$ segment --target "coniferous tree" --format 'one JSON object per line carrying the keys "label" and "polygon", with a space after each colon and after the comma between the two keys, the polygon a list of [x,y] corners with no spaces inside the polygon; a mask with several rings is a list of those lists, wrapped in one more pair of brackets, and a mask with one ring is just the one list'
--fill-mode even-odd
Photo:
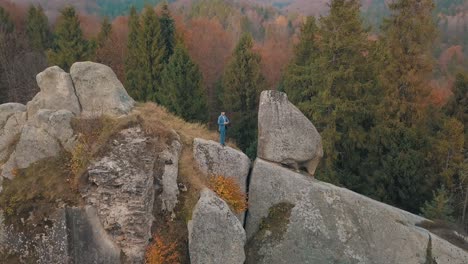
{"label": "coniferous tree", "polygon": [[128,52],[125,61],[125,80],[126,88],[130,95],[136,100],[144,100],[147,98],[144,98],[141,83],[139,79],[139,56],[140,58],[139,49],[139,40],[138,42],[140,24],[139,17],[137,13],[136,8],[132,6],[130,13],[128,24],[129,28],[129,33],[127,46]]}
{"label": "coniferous tree", "polygon": [[432,72],[434,63],[432,55],[433,43],[436,36],[436,27],[432,15],[434,4],[432,0],[399,0],[389,5],[392,16],[384,21],[383,32],[384,30],[383,40],[386,48],[385,61],[384,59],[385,67],[381,76],[383,86],[385,93],[385,111],[387,117],[404,123],[405,126],[409,127],[416,124],[423,116],[424,109],[422,100],[429,91],[427,88]]}
{"label": "coniferous tree", "polygon": [[436,30],[432,18],[433,0],[398,0],[390,5],[391,16],[384,22],[382,43],[383,49],[381,61],[383,65],[380,75],[380,83],[383,89],[383,95],[377,112],[378,122],[373,130],[369,144],[369,157],[372,157],[367,164],[370,169],[369,179],[374,187],[373,196],[383,201],[417,213],[423,203],[430,198],[430,191],[435,187],[437,171],[434,167],[438,162],[430,162],[431,153],[430,144],[432,135],[426,119],[428,109],[424,101],[429,91],[427,88],[433,68],[433,60],[431,54]]}
{"label": "coniferous tree", "polygon": [[10,18],[10,16],[6,10],[2,7],[0,5],[0,33],[8,34],[13,32],[15,27],[13,23]]}
{"label": "coniferous tree", "polygon": [[253,38],[249,35],[245,33],[240,39],[234,51],[233,57],[227,67],[223,78],[224,98],[224,105],[229,112],[233,112],[232,120],[232,129],[229,130],[229,134],[234,137],[239,147],[244,151],[252,158],[256,155],[257,118],[257,108],[260,92],[265,89],[265,80],[261,73],[260,67],[261,59],[259,55],[252,50],[253,46]]}
{"label": "coniferous tree", "polygon": [[58,65],[67,72],[74,62],[91,59],[93,51],[93,46],[91,43],[84,39],[79,20],[73,7],[67,7],[62,10],[55,32],[56,37],[55,38],[54,49],[49,54],[49,63],[53,65]]}
{"label": "coniferous tree", "polygon": [[106,42],[109,38],[111,34],[112,30],[112,26],[110,22],[108,17],[106,15],[103,20],[101,24],[101,29],[97,37],[97,44],[98,48],[100,48],[104,46]]}
{"label": "coniferous tree", "polygon": [[161,33],[164,47],[165,51],[163,59],[165,63],[168,63],[171,56],[174,52],[175,40],[175,24],[173,19],[170,14],[169,8],[167,2],[165,2],[162,6],[162,10],[160,20]]}
{"label": "coniferous tree", "polygon": [[164,92],[160,98],[161,104],[167,107],[172,112],[180,116],[189,121],[206,121],[207,116],[206,97],[202,84],[202,77],[198,67],[191,59],[186,49],[181,42],[176,47],[167,65],[162,73],[162,81],[161,87]]}
{"label": "coniferous tree", "polygon": [[139,78],[139,83],[141,80],[141,100],[154,101],[160,103],[158,93],[161,81],[160,78],[164,65],[164,58],[165,50],[161,33],[161,28],[159,19],[155,12],[151,6],[147,6],[144,11],[141,18],[141,30],[139,31],[138,42],[138,54]]}
{"label": "coniferous tree", "polygon": [[317,80],[317,69],[316,60],[319,54],[319,49],[316,37],[318,28],[314,17],[308,17],[301,29],[301,33],[299,43],[295,48],[294,59],[288,67],[283,80],[283,90],[287,93],[289,100],[295,104],[310,100],[316,93],[315,81]]}
{"label": "coniferous tree", "polygon": [[41,6],[37,7],[33,6],[30,6],[26,22],[26,30],[30,44],[31,48],[36,51],[42,52],[52,47],[52,34],[49,28],[48,19],[43,10]]}

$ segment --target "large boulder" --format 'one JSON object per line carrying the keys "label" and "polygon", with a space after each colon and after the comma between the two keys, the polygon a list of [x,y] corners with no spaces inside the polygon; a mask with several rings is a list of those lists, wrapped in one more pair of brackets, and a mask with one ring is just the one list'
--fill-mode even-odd
{"label": "large boulder", "polygon": [[243,264],[245,260],[244,248],[246,239],[245,232],[240,222],[231,211],[226,203],[210,190],[205,189],[201,192],[201,196],[193,211],[192,220],[188,222],[189,238],[189,246],[190,262],[193,264],[216,264],[220,263],[227,264]]}
{"label": "large boulder", "polygon": [[0,105],[0,160],[5,161],[9,156],[14,148],[14,145],[18,139],[21,132],[23,126],[26,122],[26,108],[24,105],[15,103],[9,103]]}
{"label": "large boulder", "polygon": [[303,115],[299,109],[289,102],[286,94],[281,92],[269,90],[261,92],[258,120],[258,151],[257,156],[263,159],[291,166],[297,170],[303,168],[313,175],[320,160],[323,155],[323,151],[321,137],[312,123]]}
{"label": "large boulder", "polygon": [[37,83],[40,88],[40,92],[27,104],[27,108],[28,116],[32,117],[41,109],[60,110],[65,109],[75,114],[79,114],[81,110],[79,101],[75,93],[75,91],[70,74],[67,73],[57,66],[53,66],[48,68],[36,76]]}
{"label": "large boulder", "polygon": [[[457,264],[468,263],[468,253],[424,229],[415,226],[425,219],[342,188],[321,182],[273,163],[257,159],[254,165],[249,194],[249,208],[246,227],[248,242],[247,263],[288,263],[292,264],[309,263],[369,263],[392,264],[396,263],[415,264],[425,263],[428,247],[438,264]],[[432,237],[431,243],[428,237]]]}
{"label": "large boulder", "polygon": [[200,169],[206,176],[219,175],[236,179],[244,193],[247,191],[247,179],[251,163],[249,158],[242,152],[227,146],[225,147],[221,146],[218,142],[196,138],[195,137],[193,144],[193,152],[194,158]]}
{"label": "large boulder", "polygon": [[51,111],[53,110],[39,110],[34,116],[29,118],[22,130],[18,142],[8,160],[2,167],[2,176],[9,179],[14,178],[14,169],[24,169],[36,162],[43,159],[58,156],[63,148],[70,152],[74,147],[76,142],[73,130],[71,126],[71,120],[74,114],[67,110]]}
{"label": "large boulder", "polygon": [[83,193],[86,204],[93,206],[97,211],[100,220],[103,224],[103,228],[110,234],[115,242],[122,250],[124,254],[124,263],[143,263],[145,250],[151,237],[151,228],[153,221],[153,209],[155,193],[154,176],[154,167],[158,156],[152,147],[151,139],[147,137],[140,127],[133,127],[121,131],[100,158],[94,160],[88,168],[88,179],[90,183]]}
{"label": "large boulder", "polygon": [[111,68],[102,64],[90,62],[77,62],[72,65],[70,71],[77,95],[82,107],[82,113],[85,115],[99,115],[103,114],[116,115],[120,115],[129,113],[135,104],[134,100],[130,97],[121,83]]}

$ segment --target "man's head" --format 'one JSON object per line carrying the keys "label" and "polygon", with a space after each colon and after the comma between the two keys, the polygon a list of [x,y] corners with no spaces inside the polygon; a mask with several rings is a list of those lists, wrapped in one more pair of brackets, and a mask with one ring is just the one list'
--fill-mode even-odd
{"label": "man's head", "polygon": [[226,112],[221,112],[221,116],[222,114],[224,117],[225,113]]}

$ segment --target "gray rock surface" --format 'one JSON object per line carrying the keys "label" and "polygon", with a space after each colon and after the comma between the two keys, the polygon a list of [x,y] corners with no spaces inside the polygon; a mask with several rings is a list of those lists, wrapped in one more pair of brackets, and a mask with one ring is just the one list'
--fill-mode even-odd
{"label": "gray rock surface", "polygon": [[181,154],[182,146],[179,140],[173,140],[171,145],[166,148],[160,153],[159,158],[164,164],[164,171],[162,175],[161,181],[162,185],[162,194],[161,192],[160,197],[162,204],[161,209],[172,213],[174,209],[178,202],[179,189],[177,181],[178,177],[179,158]]}
{"label": "gray rock surface", "polygon": [[75,139],[73,130],[71,126],[71,121],[73,114],[67,110],[51,111],[53,110],[39,110],[34,116],[29,118],[23,128],[18,142],[8,160],[2,167],[2,177],[10,179],[15,175],[11,172],[15,169],[23,169],[28,167],[35,162],[47,158],[57,156],[63,148],[71,152],[75,144]]}
{"label": "gray rock surface", "polygon": [[261,93],[258,117],[258,151],[257,156],[263,159],[270,161],[284,164],[296,169],[305,168],[312,176],[315,172],[315,170],[323,154],[322,142],[320,135],[314,126],[293,104],[289,102],[285,93],[269,90]]}
{"label": "gray rock surface", "polygon": [[112,240],[102,226],[96,211],[93,207],[87,206],[84,208],[66,208],[66,221],[67,225],[69,246],[70,252],[68,253],[72,263],[95,264],[120,264],[120,249]]}
{"label": "gray rock surface", "polygon": [[[249,209],[246,226],[248,241],[247,263],[288,263],[292,264],[309,263],[367,263],[392,264],[396,263],[415,264],[425,263],[429,234],[427,230],[414,226],[425,219],[420,217],[360,195],[346,189],[337,187],[294,172],[276,164],[257,159],[252,174],[249,195]],[[432,239],[432,253],[438,264],[457,264],[468,263],[468,253],[431,233]]]}
{"label": "gray rock surface", "polygon": [[53,66],[48,68],[36,76],[37,83],[40,88],[40,92],[27,104],[27,108],[28,116],[33,116],[41,109],[60,110],[65,109],[75,114],[80,114],[80,105],[76,95],[70,74],[67,73],[57,66]]}
{"label": "gray rock surface", "polygon": [[90,62],[77,62],[72,65],[70,71],[76,93],[81,104],[83,115],[99,115],[103,114],[116,115],[120,115],[129,113],[135,104],[134,100],[130,97],[121,83],[110,67],[101,64]]}
{"label": "gray rock surface", "polygon": [[26,122],[26,111],[21,111],[10,115],[0,130],[0,161],[6,161],[9,156],[14,148],[15,143],[18,139],[23,127]]}
{"label": "gray rock surface", "polygon": [[242,190],[245,194],[247,187],[247,179],[251,163],[248,157],[241,151],[228,147],[222,147],[219,143],[214,141],[194,138],[193,151],[194,158],[202,172],[207,176],[216,175],[221,175],[227,177],[231,177],[236,179],[241,187]]}
{"label": "gray rock surface", "polygon": [[3,128],[5,125],[8,119],[14,114],[20,112],[25,112],[26,110],[26,106],[22,104],[16,103],[6,103],[0,105],[0,128]]}
{"label": "gray rock surface", "polygon": [[231,211],[226,203],[210,190],[205,189],[201,192],[201,196],[193,211],[192,220],[188,222],[189,238],[189,248],[190,260],[192,264],[243,264],[245,259],[244,247],[246,239],[245,232],[240,222]]}
{"label": "gray rock surface", "polygon": [[83,192],[86,203],[95,207],[104,228],[121,249],[125,255],[124,263],[142,263],[146,247],[151,237],[152,214],[155,190],[153,170],[158,154],[152,149],[150,139],[146,137],[140,127],[133,127],[121,131],[108,150],[88,167],[88,179],[91,183],[88,189]]}

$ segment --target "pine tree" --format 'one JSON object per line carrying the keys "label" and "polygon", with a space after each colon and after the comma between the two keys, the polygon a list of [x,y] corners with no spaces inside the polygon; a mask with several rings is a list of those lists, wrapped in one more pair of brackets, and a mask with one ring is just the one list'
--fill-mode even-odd
{"label": "pine tree", "polygon": [[47,16],[45,15],[43,10],[41,6],[37,7],[32,5],[29,9],[27,18],[26,23],[26,30],[29,40],[32,49],[36,51],[42,52],[52,47],[52,34],[49,27],[48,20]]}
{"label": "pine tree", "polygon": [[128,92],[130,96],[137,100],[144,100],[147,98],[144,98],[141,84],[139,78],[139,71],[140,73],[139,64],[139,48],[138,43],[140,23],[136,8],[132,6],[130,13],[128,24],[129,28],[129,32],[128,41],[127,45],[128,51],[125,61],[125,85]]}
{"label": "pine tree", "polygon": [[435,33],[435,26],[432,20],[433,4],[431,0],[397,0],[390,5],[391,16],[384,22],[383,31],[381,61],[383,66],[380,75],[380,84],[384,92],[377,110],[377,118],[378,122],[372,132],[369,144],[369,160],[366,164],[369,172],[368,179],[374,189],[373,196],[383,201],[400,207],[413,212],[418,212],[424,202],[430,198],[430,190],[436,187],[437,179],[437,165],[430,163],[432,134],[426,118],[428,109],[424,101],[428,91],[426,87],[431,76],[433,62],[431,54]]}
{"label": "pine tree", "polygon": [[165,50],[163,61],[168,64],[170,58],[174,52],[175,38],[175,24],[170,14],[169,8],[167,2],[166,2],[162,4],[162,10],[160,20],[161,32],[163,43]]}
{"label": "pine tree", "polygon": [[141,20],[142,27],[139,33],[138,40],[138,54],[140,78],[142,90],[141,99],[143,100],[159,102],[158,94],[160,83],[160,76],[164,66],[164,58],[165,50],[163,44],[162,46],[163,41],[161,33],[161,29],[159,19],[152,7],[147,6],[144,11]]}
{"label": "pine tree", "polygon": [[424,216],[430,219],[434,220],[438,220],[453,221],[452,215],[454,211],[452,204],[452,198],[447,189],[443,186],[437,190],[438,191],[433,193],[433,200],[424,204],[424,206],[421,210]]}
{"label": "pine tree", "polygon": [[434,4],[432,0],[398,0],[390,5],[391,16],[384,23],[383,29],[384,33],[383,40],[386,46],[385,63],[386,66],[381,76],[383,86],[385,93],[385,106],[383,110],[388,118],[392,118],[402,122],[408,127],[416,124],[424,115],[424,105],[422,101],[429,91],[427,88],[433,70],[432,45],[436,36],[436,28],[432,14],[434,8]]}
{"label": "pine tree", "polygon": [[14,31],[15,27],[12,21],[11,22],[10,16],[6,10],[2,7],[0,5],[0,33],[4,33],[6,34],[11,33]]}
{"label": "pine tree", "polygon": [[171,57],[167,65],[162,73],[162,83],[161,87],[164,92],[160,98],[161,104],[167,107],[172,112],[180,116],[189,121],[198,121],[205,122],[207,117],[206,98],[202,84],[202,77],[198,67],[191,59],[186,49],[181,42],[176,47],[174,53]]}
{"label": "pine tree", "polygon": [[73,7],[67,7],[62,10],[55,32],[56,37],[54,45],[55,47],[49,54],[49,62],[53,65],[58,65],[67,72],[74,62],[86,60],[90,59],[92,57],[93,49],[93,45],[84,39],[79,20]]}
{"label": "pine tree", "polygon": [[112,30],[112,25],[111,25],[108,17],[106,15],[103,20],[101,24],[101,29],[97,37],[97,44],[98,48],[100,48],[104,46],[106,42],[109,38],[111,34]]}
{"label": "pine tree", "polygon": [[312,121],[322,135],[324,146],[324,160],[316,175],[322,179],[342,184],[354,190],[365,192],[362,187],[362,183],[366,181],[361,171],[363,162],[367,159],[366,143],[375,118],[373,114],[376,100],[376,91],[375,73],[372,68],[371,46],[367,38],[367,32],[360,17],[360,6],[357,0],[332,0],[329,15],[320,19],[318,33],[320,40],[319,44],[315,44],[315,28],[312,22],[303,30],[308,34],[302,37],[302,41],[296,50],[296,65],[305,64],[306,74],[310,75],[303,84],[307,85],[298,97],[298,106]]}
{"label": "pine tree", "polygon": [[315,82],[317,79],[316,72],[317,74],[316,60],[319,54],[319,49],[316,37],[318,28],[314,17],[308,17],[305,23],[302,27],[299,43],[295,48],[295,52],[294,59],[288,67],[283,80],[283,90],[287,93],[289,100],[295,104],[310,100],[310,98],[316,95],[316,87]]}
{"label": "pine tree", "polygon": [[260,92],[265,89],[265,80],[261,73],[260,67],[261,59],[257,53],[252,50],[253,46],[253,40],[251,35],[245,34],[240,39],[234,51],[233,57],[227,67],[223,78],[224,96],[224,104],[227,111],[235,113],[231,119],[233,125],[228,133],[234,137],[239,147],[244,151],[249,150],[248,155],[252,158],[256,155],[255,146],[255,142],[257,134],[257,108]]}

